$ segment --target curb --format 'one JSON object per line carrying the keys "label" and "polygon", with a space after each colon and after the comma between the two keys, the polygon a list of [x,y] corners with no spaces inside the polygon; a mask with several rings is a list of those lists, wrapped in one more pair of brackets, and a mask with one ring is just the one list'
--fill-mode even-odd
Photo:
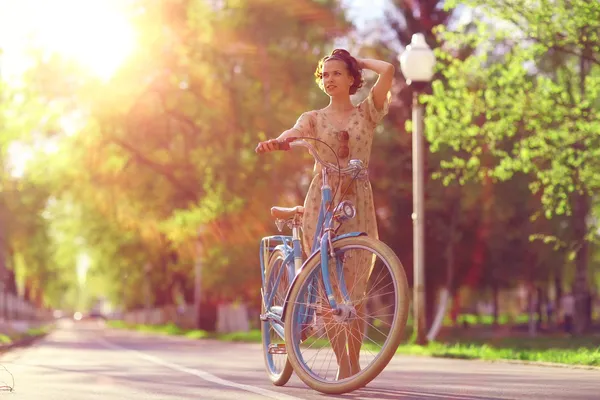
{"label": "curb", "polygon": [[478,359],[492,363],[501,363],[522,365],[533,366],[551,367],[556,368],[579,369],[600,371],[600,366],[585,365],[577,364],[571,364],[557,363],[536,361],[518,360],[504,359],[492,360],[488,360]]}
{"label": "curb", "polygon": [[555,363],[551,362],[508,359],[490,359],[478,358],[448,357],[437,355],[418,354],[396,353],[395,356],[408,357],[428,358],[433,359],[458,360],[465,361],[475,361],[488,363],[507,364],[530,366],[534,366],[554,368],[576,369],[585,370],[600,371],[600,366],[576,364]]}

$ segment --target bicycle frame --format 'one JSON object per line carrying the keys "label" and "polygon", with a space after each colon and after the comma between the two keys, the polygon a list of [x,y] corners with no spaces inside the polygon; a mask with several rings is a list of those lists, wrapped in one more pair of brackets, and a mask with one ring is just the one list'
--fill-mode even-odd
{"label": "bicycle frame", "polygon": [[[281,280],[281,274],[285,272],[289,275],[291,284],[286,296],[283,308],[274,310],[265,308],[265,314],[261,318],[274,321],[273,327],[280,337],[284,339],[283,323],[289,295],[297,276],[294,267],[298,259],[302,261],[299,272],[309,260],[318,254],[329,255],[336,260],[336,269],[341,285],[340,290],[343,297],[346,301],[349,297],[343,278],[343,265],[333,252],[332,242],[350,236],[364,235],[364,232],[352,232],[336,237],[333,227],[334,221],[334,207],[332,207],[332,189],[329,183],[329,169],[324,165],[322,169],[321,201],[319,215],[317,221],[317,227],[311,248],[311,254],[306,260],[302,260],[302,253],[301,242],[296,231],[293,236],[277,235],[263,238],[260,245],[260,254],[262,285],[262,298],[263,304],[270,304]],[[266,250],[273,251],[279,249],[284,254],[283,265],[286,267],[281,269],[270,291],[265,293],[268,277],[265,276],[265,258]],[[334,290],[330,280],[329,267],[329,257],[322,256],[321,263],[323,282],[329,303],[334,313],[339,309],[334,296]],[[308,312],[299,314],[305,316],[305,321],[309,321],[313,317],[314,308],[308,306]],[[316,151],[304,141],[290,143],[294,145],[308,147],[311,152]],[[315,287],[311,285],[309,305],[315,301]],[[282,242],[276,246],[269,246],[271,240]]]}

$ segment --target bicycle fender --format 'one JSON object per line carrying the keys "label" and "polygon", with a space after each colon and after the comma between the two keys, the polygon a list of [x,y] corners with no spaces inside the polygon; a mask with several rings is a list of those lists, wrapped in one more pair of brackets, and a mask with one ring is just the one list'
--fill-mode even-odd
{"label": "bicycle fender", "polygon": [[[320,253],[320,248],[311,254],[303,264],[302,267],[298,273],[294,278],[287,292],[282,312],[282,321],[285,321],[285,317],[289,300],[289,296],[292,290],[297,284],[300,273],[306,264],[314,258]],[[367,232],[349,232],[336,237],[332,239],[332,244],[340,240],[345,238],[352,237],[367,236]]]}
{"label": "bicycle fender", "polygon": [[285,245],[286,244],[280,244],[274,247],[274,251],[275,251],[279,250],[283,252],[287,259],[287,256],[290,252],[290,247]]}

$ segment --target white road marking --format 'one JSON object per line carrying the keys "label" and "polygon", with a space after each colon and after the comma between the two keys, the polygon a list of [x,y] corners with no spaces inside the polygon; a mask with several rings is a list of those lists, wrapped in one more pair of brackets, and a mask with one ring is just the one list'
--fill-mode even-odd
{"label": "white road marking", "polygon": [[457,400],[478,400],[484,397],[474,395],[474,396],[465,395],[445,394],[427,393],[421,392],[417,392],[402,390],[397,390],[396,393],[404,395],[424,397],[439,398]]}
{"label": "white road marking", "polygon": [[185,373],[196,376],[207,381],[226,386],[262,395],[269,398],[285,400],[303,400],[296,397],[273,391],[249,385],[241,384],[226,380],[218,377],[212,374],[202,370],[184,367],[147,354],[136,350],[130,349],[112,343],[100,337],[98,340],[100,342],[106,347],[122,351],[130,352],[140,358],[171,369],[176,371]]}

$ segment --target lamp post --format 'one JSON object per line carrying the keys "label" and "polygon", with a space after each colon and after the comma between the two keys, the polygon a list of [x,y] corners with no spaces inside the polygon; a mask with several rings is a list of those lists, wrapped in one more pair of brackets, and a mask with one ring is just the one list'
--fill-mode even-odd
{"label": "lamp post", "polygon": [[413,179],[413,211],[412,215],[413,225],[413,308],[414,326],[417,344],[426,344],[425,297],[425,282],[424,259],[425,255],[424,214],[424,177],[423,124],[423,107],[419,102],[418,97],[431,81],[436,60],[432,50],[427,44],[423,34],[417,33],[412,36],[411,42],[399,58],[402,72],[408,84],[413,90],[412,115],[412,157]]}

